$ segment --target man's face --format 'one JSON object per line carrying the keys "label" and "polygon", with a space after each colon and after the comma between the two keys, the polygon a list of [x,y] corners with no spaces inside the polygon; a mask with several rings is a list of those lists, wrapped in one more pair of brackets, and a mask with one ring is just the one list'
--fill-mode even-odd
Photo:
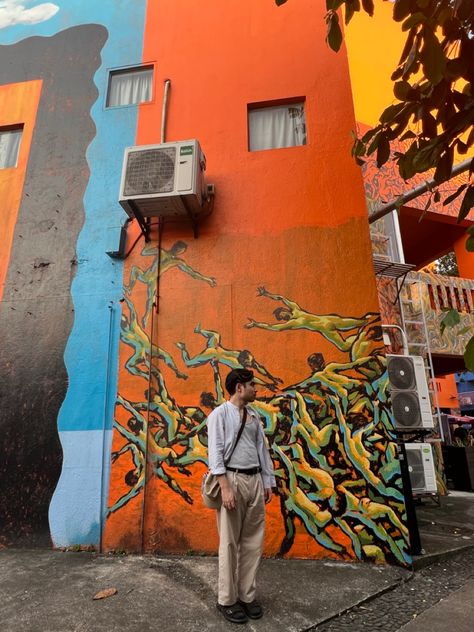
{"label": "man's face", "polygon": [[246,383],[242,383],[238,386],[240,387],[240,392],[242,399],[245,403],[253,402],[256,398],[256,394],[257,394],[255,382],[252,380]]}

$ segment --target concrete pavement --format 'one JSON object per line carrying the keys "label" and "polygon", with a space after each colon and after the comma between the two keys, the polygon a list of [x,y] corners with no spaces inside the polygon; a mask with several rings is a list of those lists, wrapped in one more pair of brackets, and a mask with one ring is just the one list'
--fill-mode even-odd
{"label": "concrete pavement", "polygon": [[431,608],[415,618],[401,629],[401,632],[445,632],[448,630],[454,630],[457,632],[472,632],[474,625],[474,578],[466,583],[464,587],[447,597]]}
{"label": "concrete pavement", "polygon": [[[0,617],[2,632],[138,632],[158,631],[183,632],[236,630],[236,625],[225,622],[215,607],[217,559],[208,557],[102,556],[91,553],[2,549],[0,553]],[[246,624],[245,630],[264,632],[301,632],[368,598],[394,587],[410,577],[410,572],[396,567],[301,560],[263,560],[259,580],[261,600],[265,610],[264,619]],[[94,602],[91,598],[100,590],[112,587],[117,588],[117,595]]]}

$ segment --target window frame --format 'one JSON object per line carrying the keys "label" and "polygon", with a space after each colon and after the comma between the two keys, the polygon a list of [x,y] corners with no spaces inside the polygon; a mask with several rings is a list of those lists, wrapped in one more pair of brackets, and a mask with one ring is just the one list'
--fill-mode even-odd
{"label": "window frame", "polygon": [[0,134],[5,133],[19,131],[21,132],[15,163],[14,165],[6,166],[0,166],[0,171],[11,169],[17,169],[20,156],[23,138],[24,130],[24,123],[15,123],[17,124],[4,125],[0,125]]}
{"label": "window frame", "polygon": [[[274,99],[256,102],[247,103],[247,151],[251,154],[262,151],[270,151],[290,149],[297,147],[301,149],[309,144],[309,138],[307,114],[306,101],[307,101],[305,96],[295,96],[284,98]],[[306,133],[306,143],[303,145],[291,145],[283,147],[274,147],[262,149],[250,149],[250,119],[249,115],[251,111],[275,107],[296,105],[302,104],[304,109]]]}
{"label": "window frame", "polygon": [[[107,78],[104,102],[104,110],[114,110],[118,108],[128,108],[153,104],[155,101],[155,88],[156,66],[156,61],[151,61],[149,62],[142,62],[125,66],[109,68],[107,71]],[[112,78],[114,75],[132,73],[141,70],[149,70],[152,69],[151,95],[151,99],[148,101],[142,101],[137,103],[114,105],[109,105],[108,102]]]}

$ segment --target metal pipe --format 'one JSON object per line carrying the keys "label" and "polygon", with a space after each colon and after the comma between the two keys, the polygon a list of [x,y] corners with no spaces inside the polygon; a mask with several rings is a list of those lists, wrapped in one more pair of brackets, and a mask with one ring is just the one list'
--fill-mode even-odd
{"label": "metal pipe", "polygon": [[382,324],[382,329],[387,329],[391,328],[396,329],[400,332],[402,337],[404,354],[409,355],[408,343],[406,334],[402,327],[398,325],[394,324]]}
{"label": "metal pipe", "polygon": [[105,479],[104,481],[105,467],[105,458],[110,456],[108,450],[105,454],[106,444],[107,419],[109,404],[109,395],[110,373],[111,361],[113,342],[113,327],[115,307],[113,300],[108,304],[109,314],[109,331],[108,346],[106,364],[106,378],[104,404],[104,411],[102,429],[102,451],[101,474],[100,478],[101,484],[99,514],[99,552],[102,553],[102,548],[104,511]]}
{"label": "metal pipe", "polygon": [[[157,274],[154,299],[151,311],[150,320],[150,335],[149,358],[149,364],[146,419],[145,438],[144,473],[143,499],[141,511],[141,552],[145,551],[145,534],[146,512],[147,503],[146,500],[146,493],[148,478],[149,458],[148,460],[149,440],[150,416],[150,407],[152,396],[153,370],[153,353],[155,326],[155,315],[159,315],[159,283],[161,272],[162,246],[162,240],[164,223],[163,218],[160,217],[158,225],[157,266]],[[158,354],[157,361],[159,361]]]}
{"label": "metal pipe", "polygon": [[171,83],[171,79],[166,79],[164,82],[164,92],[162,110],[161,134],[161,138],[160,142],[163,143],[165,142],[165,135],[167,115],[168,104],[169,90]]}
{"label": "metal pipe", "polygon": [[[373,223],[399,207],[427,192],[438,184],[432,179],[416,187],[394,200],[384,205],[369,216],[369,224]],[[453,168],[449,180],[467,170],[472,163],[472,157],[460,163]]]}

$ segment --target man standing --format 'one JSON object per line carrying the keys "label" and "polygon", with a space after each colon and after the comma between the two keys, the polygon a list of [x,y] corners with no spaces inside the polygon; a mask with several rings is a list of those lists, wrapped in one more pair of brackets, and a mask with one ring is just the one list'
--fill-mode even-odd
{"label": "man standing", "polygon": [[249,618],[258,619],[264,614],[262,608],[255,598],[256,588],[256,576],[262,553],[265,522],[265,503],[270,502],[275,481],[272,462],[267,446],[263,428],[256,412],[246,404],[255,400],[256,392],[253,372],[246,369],[234,369],[228,375],[225,383],[230,399],[213,410],[208,418],[208,459],[210,472],[217,476],[221,490],[222,506],[216,511],[219,535],[219,556],[218,609],[228,621],[244,624]]}

